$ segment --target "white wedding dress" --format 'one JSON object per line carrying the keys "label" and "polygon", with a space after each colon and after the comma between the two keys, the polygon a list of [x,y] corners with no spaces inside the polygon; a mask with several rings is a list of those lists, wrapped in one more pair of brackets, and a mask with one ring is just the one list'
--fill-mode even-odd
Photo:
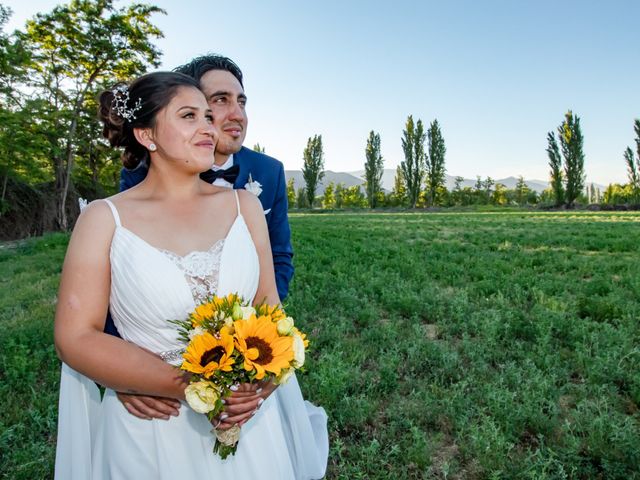
{"label": "white wedding dress", "polygon": [[[328,454],[327,418],[323,409],[304,401],[295,376],[273,393],[262,405],[254,417],[243,426],[237,453],[223,461],[212,452],[214,436],[205,415],[196,413],[184,402],[179,415],[168,420],[141,420],[128,413],[111,389],[107,389],[102,401],[97,387],[93,381],[62,364],[55,476],[61,480],[230,479],[315,479],[324,477]],[[184,319],[200,300],[210,294],[224,295],[235,292],[247,299],[253,299],[258,286],[259,264],[254,244],[237,204],[238,214],[225,239],[219,241],[206,252],[195,252],[182,256],[153,247],[122,225],[116,208],[107,200],[114,215],[116,225],[111,246],[111,281],[110,312],[122,338],[160,355],[173,364],[180,364],[179,350],[183,348],[171,319]]]}

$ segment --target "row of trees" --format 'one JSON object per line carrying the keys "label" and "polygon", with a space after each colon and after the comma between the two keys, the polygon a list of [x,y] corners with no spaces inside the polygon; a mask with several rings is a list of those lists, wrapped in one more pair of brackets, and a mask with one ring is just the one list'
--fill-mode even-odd
{"label": "row of trees", "polygon": [[[474,186],[462,186],[463,177],[456,177],[456,182],[453,189],[439,188],[437,195],[438,201],[437,205],[445,207],[453,206],[492,205],[500,206],[509,205],[535,205],[542,201],[551,202],[551,196],[545,193],[541,195],[527,186],[522,176],[512,190],[500,183],[496,183],[490,176],[484,179],[478,178]],[[294,179],[289,179],[287,184],[288,200],[291,208],[302,208],[319,207],[327,209],[344,208],[370,208],[370,201],[366,191],[366,184],[362,187],[358,185],[348,187],[341,183],[335,184],[331,182],[327,184],[321,196],[314,196],[312,205],[310,202],[307,189],[302,187],[296,189]],[[377,208],[394,207],[406,207],[410,200],[403,176],[402,170],[398,167],[394,187],[390,192],[378,191],[374,201]],[[421,190],[416,203],[416,208],[422,208],[434,205],[430,201],[427,190]]]}
{"label": "row of trees", "polygon": [[[421,119],[414,123],[413,117],[409,115],[403,131],[402,144],[405,159],[398,168],[396,182],[398,186],[391,202],[399,205],[407,202],[413,209],[420,203],[436,204],[445,190],[445,160],[446,148],[443,136],[437,119],[432,122],[426,133]],[[344,206],[366,206],[373,208],[388,205],[389,201],[383,192],[382,177],[384,170],[384,160],[381,153],[381,139],[378,133],[371,131],[366,141],[364,171],[365,181],[363,194],[358,186],[347,188],[342,185],[329,184],[326,188],[320,203],[324,208],[330,208]],[[289,204],[312,206],[317,204],[316,191],[324,175],[324,157],[321,134],[309,138],[303,153],[303,165],[302,172],[305,185],[295,194],[290,196]],[[429,145],[425,149],[425,140]],[[292,182],[288,188],[294,188]]]}
{"label": "row of trees", "polygon": [[454,189],[448,191],[445,185],[445,142],[437,119],[433,121],[425,133],[423,122],[419,119],[415,123],[411,115],[407,119],[401,140],[405,160],[397,167],[393,190],[387,194],[383,191],[381,183],[384,166],[380,145],[380,135],[372,130],[368,136],[365,149],[364,178],[364,193],[359,186],[346,187],[342,184],[329,183],[321,196],[316,196],[317,188],[324,176],[324,159],[321,134],[309,139],[303,154],[304,164],[302,172],[305,185],[296,190],[292,179],[288,184],[289,205],[301,208],[319,206],[323,208],[365,208],[409,206],[413,208],[432,206],[499,205],[531,205],[542,204],[573,208],[576,203],[640,204],[640,119],[634,122],[636,153],[628,146],[624,153],[629,179],[628,185],[610,184],[603,194],[592,184],[585,184],[583,138],[579,117],[569,110],[556,132],[552,131],[547,133],[550,174],[550,187],[540,194],[527,186],[522,176],[515,187],[510,189],[488,177],[483,180],[479,177],[473,187],[463,185],[464,178],[456,176]]}
{"label": "row of trees", "polygon": [[[554,205],[559,206],[564,205],[569,208],[573,207],[577,199],[582,195],[585,188],[583,137],[580,126],[580,120],[570,109],[565,115],[565,119],[557,129],[560,148],[553,131],[548,133],[547,138],[548,142],[547,153],[549,158],[550,176],[550,189],[553,195]],[[623,155],[627,170],[629,183],[625,185],[615,184],[610,184],[605,191],[601,201],[606,204],[640,204],[640,119],[635,119],[634,124],[636,151],[636,156],[631,148],[627,147]],[[599,202],[600,198],[599,192],[593,193],[593,186],[587,186],[587,197],[589,201]]]}

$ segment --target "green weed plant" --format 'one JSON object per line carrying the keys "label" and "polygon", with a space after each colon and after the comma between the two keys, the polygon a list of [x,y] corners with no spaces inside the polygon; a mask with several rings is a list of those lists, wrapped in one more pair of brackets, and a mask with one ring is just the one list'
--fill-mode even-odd
{"label": "green weed plant", "polygon": [[[619,212],[484,212],[482,213],[298,214],[291,215],[296,270],[287,310],[309,334],[314,346],[307,360],[307,372],[299,377],[306,397],[328,410],[331,447],[327,479],[640,479],[640,214]],[[56,290],[67,237],[58,233],[0,250],[0,477],[14,479],[51,478],[54,461],[59,364],[51,341]]]}

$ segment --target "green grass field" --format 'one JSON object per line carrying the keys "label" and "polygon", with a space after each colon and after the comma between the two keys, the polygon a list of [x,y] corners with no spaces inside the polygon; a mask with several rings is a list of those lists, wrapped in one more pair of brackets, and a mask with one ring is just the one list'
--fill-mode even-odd
{"label": "green grass field", "polygon": [[[640,213],[547,213],[514,211],[502,213],[372,214],[292,214],[296,271],[288,310],[310,334],[314,346],[301,381],[306,397],[326,408],[330,419],[331,456],[327,478],[356,479],[434,478],[439,479],[617,479],[640,478]],[[52,323],[57,283],[68,236],[56,233],[0,252],[0,478],[23,479],[50,478],[54,456],[59,365],[52,344]]]}

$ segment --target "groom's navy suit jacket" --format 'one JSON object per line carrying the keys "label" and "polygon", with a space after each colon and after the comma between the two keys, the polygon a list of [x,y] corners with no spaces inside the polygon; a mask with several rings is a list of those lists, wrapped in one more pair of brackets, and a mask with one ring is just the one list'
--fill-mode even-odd
{"label": "groom's navy suit jacket", "polygon": [[[288,207],[285,176],[283,165],[280,161],[261,153],[242,147],[240,151],[233,156],[234,164],[239,166],[239,173],[233,188],[243,188],[248,181],[250,174],[252,181],[261,183],[262,192],[258,197],[263,207],[268,228],[273,258],[278,293],[281,301],[287,296],[290,282],[293,276],[294,270],[292,260],[293,254],[288,216]],[[146,176],[148,169],[144,164],[133,170],[121,169],[120,191],[123,191],[140,183]],[[113,334],[117,332],[110,315],[105,326],[105,331]]]}

